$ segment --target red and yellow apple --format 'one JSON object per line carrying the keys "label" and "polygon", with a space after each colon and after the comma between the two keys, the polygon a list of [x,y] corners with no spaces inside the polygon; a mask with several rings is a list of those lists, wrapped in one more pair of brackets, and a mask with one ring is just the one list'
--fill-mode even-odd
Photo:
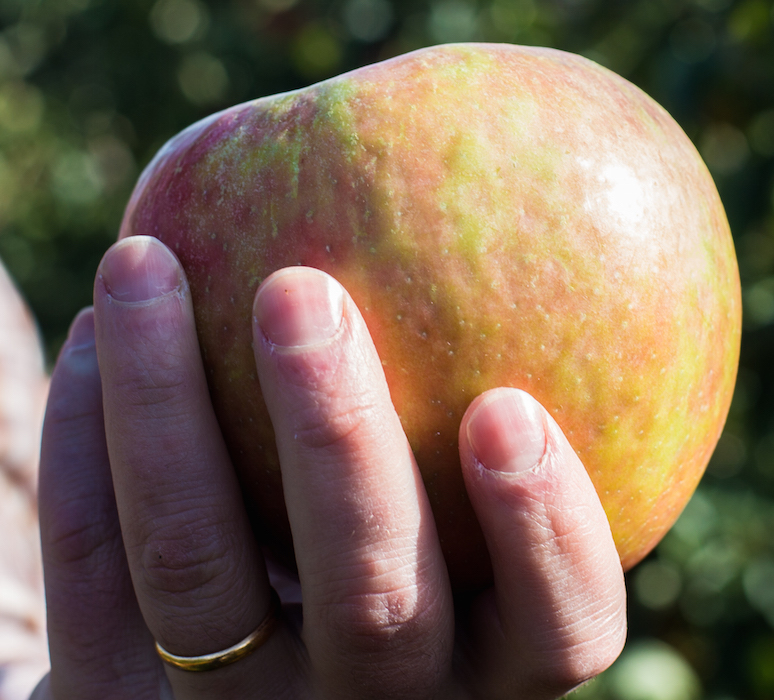
{"label": "red and yellow apple", "polygon": [[488,557],[462,483],[457,446],[459,420],[471,400],[489,387],[516,386],[530,392],[551,412],[586,466],[608,516],[623,565],[630,568],[652,548],[674,522],[697,485],[724,424],[734,385],[739,350],[741,305],[737,264],[727,220],[713,181],[691,142],[668,114],[631,83],[584,58],[553,50],[502,45],[437,46],[369,66],[302,90],[245,103],[209,117],[172,138],[145,170],[128,205],[120,235],[156,235],[175,251],[187,272],[214,405],[257,523],[279,550],[292,551],[273,436],[256,375],[251,351],[251,305],[258,283],[279,267],[304,264],[328,271],[348,289],[363,313],[381,357],[392,397],[422,471],[453,580],[457,586],[476,585],[488,577]]}

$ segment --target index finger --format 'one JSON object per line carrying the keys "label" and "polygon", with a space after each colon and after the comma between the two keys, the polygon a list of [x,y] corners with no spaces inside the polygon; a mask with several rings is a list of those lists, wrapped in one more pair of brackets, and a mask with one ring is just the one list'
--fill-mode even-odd
{"label": "index finger", "polygon": [[472,402],[460,426],[460,451],[466,486],[483,531],[492,561],[495,585],[493,593],[478,608],[480,616],[476,621],[476,662],[482,687],[497,688],[535,698],[555,698],[606,669],[619,654],[626,637],[626,597],[623,574],[607,518],[589,476],[556,422],[534,398],[515,388],[499,388],[485,393]]}

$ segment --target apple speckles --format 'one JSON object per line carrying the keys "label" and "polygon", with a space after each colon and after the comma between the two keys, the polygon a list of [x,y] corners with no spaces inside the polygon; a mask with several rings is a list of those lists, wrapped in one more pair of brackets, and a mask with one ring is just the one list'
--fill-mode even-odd
{"label": "apple speckles", "polygon": [[[439,492],[440,472],[456,460],[455,430],[469,399],[491,386],[520,386],[553,409],[598,486],[622,551],[632,552],[642,545],[627,511],[642,502],[654,504],[671,486],[664,465],[701,462],[700,436],[722,420],[725,403],[706,399],[727,394],[733,372],[710,370],[724,353],[731,359],[736,335],[721,347],[715,339],[739,318],[733,290],[733,255],[722,215],[707,214],[717,203],[711,191],[705,213],[677,205],[700,174],[691,145],[669,146],[676,137],[667,133],[657,159],[628,113],[610,130],[613,109],[639,110],[643,97],[604,70],[559,53],[512,47],[438,47],[363,69],[303,91],[252,102],[204,122],[170,145],[146,172],[128,210],[122,233],[161,231],[180,256],[190,280],[210,383],[221,423],[226,427],[249,415],[249,437],[231,429],[227,437],[246,458],[236,467],[252,481],[256,464],[278,466],[258,386],[250,372],[250,305],[257,284],[275,268],[291,264],[318,265],[335,275],[353,295],[371,329],[393,397],[432,494]],[[606,488],[605,464],[618,465],[633,481]],[[278,477],[266,491],[261,508],[274,509],[282,501]],[[696,226],[717,227],[699,252],[690,250]],[[223,314],[239,315],[246,323],[222,331]],[[684,387],[707,381],[704,394],[688,395]],[[696,422],[687,442],[675,426]],[[665,129],[663,120],[648,116],[650,129]],[[611,81],[618,87],[613,101],[602,87]],[[649,479],[659,483],[658,493],[641,486]],[[420,377],[432,393],[417,396]],[[695,309],[705,315],[696,331]],[[650,210],[656,196],[667,203]],[[731,290],[718,305],[719,289]]]}

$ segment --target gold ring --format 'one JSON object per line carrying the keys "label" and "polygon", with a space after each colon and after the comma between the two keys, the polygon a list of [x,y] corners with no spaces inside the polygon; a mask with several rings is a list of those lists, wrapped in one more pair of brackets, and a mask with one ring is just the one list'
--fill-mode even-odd
{"label": "gold ring", "polygon": [[269,638],[279,622],[281,611],[281,602],[276,592],[272,587],[270,608],[265,617],[259,625],[250,635],[240,642],[222,651],[200,656],[179,656],[169,652],[156,641],[156,650],[163,661],[172,666],[187,671],[197,672],[214,670],[233,663],[245,657],[263,645]]}

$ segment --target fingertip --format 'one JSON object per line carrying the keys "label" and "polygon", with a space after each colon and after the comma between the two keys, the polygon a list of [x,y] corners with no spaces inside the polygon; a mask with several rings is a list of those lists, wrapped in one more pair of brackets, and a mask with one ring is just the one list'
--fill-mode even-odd
{"label": "fingertip", "polygon": [[177,258],[172,251],[157,238],[150,236],[133,236],[121,240],[111,246],[105,254],[99,266],[95,282],[95,297],[105,295],[113,301],[128,303],[150,302],[181,289],[185,282],[183,270]]}
{"label": "fingertip", "polygon": [[[176,255],[160,240],[151,236],[131,236],[112,245],[105,254],[99,266],[94,283],[93,321],[99,365],[103,380],[110,386],[117,381],[131,385],[148,367],[161,366],[171,370],[183,357],[170,352],[171,348],[185,346],[185,357],[200,362],[200,354],[196,338],[194,312],[186,275]],[[113,397],[112,391],[105,391],[106,405]]]}
{"label": "fingertip", "polygon": [[263,282],[256,293],[253,308],[254,321],[258,329],[273,346],[300,348],[317,345],[333,337],[341,326],[344,312],[345,294],[343,287],[332,277],[323,271],[312,268],[299,266],[282,269],[274,273]]}
{"label": "fingertip", "polygon": [[95,339],[94,307],[86,307],[77,314],[70,327],[67,338],[61,349],[52,377],[52,381],[49,392],[49,412],[61,396],[70,396],[79,389],[69,386],[70,382],[62,379],[62,375],[74,375],[82,377],[98,373]]}
{"label": "fingertip", "polygon": [[545,411],[535,399],[525,392],[515,388],[501,388],[488,391],[477,398],[471,405],[466,413],[461,426],[461,443],[466,443],[477,465],[495,472],[515,474],[534,469],[542,461],[546,448],[546,430]]}
{"label": "fingertip", "polygon": [[66,343],[67,349],[84,348],[95,346],[94,306],[84,308],[77,314],[70,327]]}

